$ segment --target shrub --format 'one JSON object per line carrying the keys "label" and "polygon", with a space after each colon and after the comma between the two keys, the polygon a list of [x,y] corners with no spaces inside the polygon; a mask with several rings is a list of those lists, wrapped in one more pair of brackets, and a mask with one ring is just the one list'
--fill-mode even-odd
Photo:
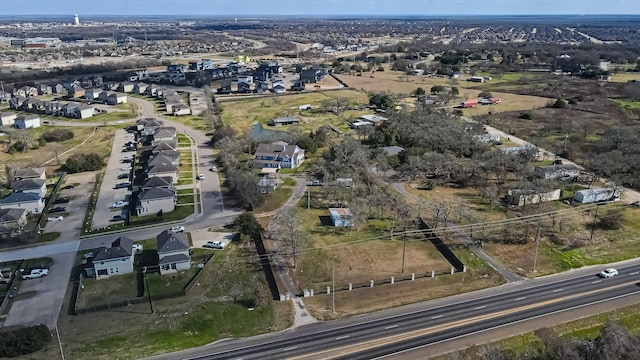
{"label": "shrub", "polygon": [[564,100],[560,99],[558,99],[553,103],[552,107],[555,108],[566,108],[567,104]]}
{"label": "shrub", "polygon": [[521,113],[518,117],[520,119],[528,120],[532,120],[533,117],[531,113],[529,112],[523,112],[525,113]]}
{"label": "shrub", "polygon": [[45,325],[41,324],[41,325],[23,328],[2,332],[2,336],[0,336],[0,357],[15,357],[32,353],[41,349],[51,340],[51,335],[48,329]]}
{"label": "shrub", "polygon": [[94,153],[88,154],[76,154],[69,157],[63,166],[63,170],[69,173],[76,173],[88,171],[94,171],[102,168],[105,164],[102,158],[98,155]]}
{"label": "shrub", "polygon": [[574,98],[571,99],[569,99],[568,104],[575,105],[579,102]]}
{"label": "shrub", "polygon": [[43,139],[48,142],[59,142],[68,140],[74,138],[74,135],[73,131],[66,129],[54,129],[54,130],[46,132],[42,134],[42,139]]}

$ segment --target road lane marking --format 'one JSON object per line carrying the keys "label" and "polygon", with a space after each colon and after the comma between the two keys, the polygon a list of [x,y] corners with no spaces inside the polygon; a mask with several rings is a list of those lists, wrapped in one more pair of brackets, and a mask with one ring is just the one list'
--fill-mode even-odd
{"label": "road lane marking", "polygon": [[486,306],[482,305],[484,306],[479,306],[474,308],[474,310],[478,310],[486,308]]}
{"label": "road lane marking", "polygon": [[640,273],[638,272],[634,272],[632,273],[628,274],[630,275],[637,275]]}
{"label": "road lane marking", "polygon": [[[289,358],[289,360],[302,359],[319,359],[328,360],[346,356],[351,354],[405,340],[415,338],[450,329],[452,329],[483,321],[550,305],[556,303],[570,300],[627,286],[637,283],[635,281],[603,288],[601,288],[587,292],[560,297],[532,304],[525,305],[515,308],[477,316],[448,323],[403,333],[351,344],[331,349],[324,350],[313,353],[309,353]],[[636,294],[640,292],[635,292],[624,296]],[[403,352],[397,352],[392,355],[396,355]],[[602,301],[609,301],[609,298]],[[582,306],[592,305],[591,303]],[[436,317],[442,317],[441,314]]]}
{"label": "road lane marking", "polygon": [[563,289],[556,289],[552,291],[554,292],[554,293],[563,291]]}
{"label": "road lane marking", "polygon": [[393,325],[385,327],[385,330],[394,329],[392,328],[396,328],[399,326],[397,325]]}
{"label": "road lane marking", "polygon": [[592,284],[600,283],[602,280],[594,280],[596,281],[592,281]]}
{"label": "road lane marking", "polygon": [[350,337],[350,335],[343,335],[345,336],[336,337],[335,340],[340,340],[345,339]]}
{"label": "road lane marking", "polygon": [[283,352],[297,349],[299,347],[297,346],[292,346],[294,347],[289,347],[281,350],[283,351]]}
{"label": "road lane marking", "polygon": [[436,316],[432,316],[431,319],[436,319],[441,318],[444,316],[442,315],[438,315]]}
{"label": "road lane marking", "polygon": [[515,299],[513,300],[515,301],[519,301],[524,300],[527,298],[525,297],[520,297]]}

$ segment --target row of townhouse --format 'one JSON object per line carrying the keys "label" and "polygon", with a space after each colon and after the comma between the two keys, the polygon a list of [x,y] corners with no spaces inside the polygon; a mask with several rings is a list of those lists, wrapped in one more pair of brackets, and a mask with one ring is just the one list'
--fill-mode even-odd
{"label": "row of townhouse", "polygon": [[19,115],[15,113],[11,112],[2,112],[0,115],[0,126],[12,126],[20,129],[35,128],[40,127],[40,119],[39,115],[34,114],[26,115]]}
{"label": "row of townhouse", "polygon": [[44,168],[25,168],[11,170],[10,186],[12,191],[8,196],[0,200],[0,238],[6,238],[15,236],[22,232],[27,222],[27,216],[31,214],[41,214],[45,206],[46,184],[46,174]]}
{"label": "row of townhouse", "polygon": [[24,111],[39,114],[44,114],[56,116],[60,116],[72,118],[83,119],[91,117],[95,115],[95,109],[89,105],[70,102],[46,101],[34,98],[27,98],[19,96],[14,96],[9,101],[9,105],[11,109]]}

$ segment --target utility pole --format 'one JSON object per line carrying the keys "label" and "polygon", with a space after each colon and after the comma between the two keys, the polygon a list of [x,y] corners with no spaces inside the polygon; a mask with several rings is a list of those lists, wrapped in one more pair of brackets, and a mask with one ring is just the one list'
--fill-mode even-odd
{"label": "utility pole", "polygon": [[536,237],[536,249],[534,257],[534,262],[532,270],[532,272],[536,272],[536,268],[538,255],[539,249],[539,239],[541,231],[541,226],[539,223],[538,228],[538,229]]}
{"label": "utility pole", "polygon": [[335,277],[334,264],[332,264],[332,312],[334,313],[336,312],[335,307]]}
{"label": "utility pole", "polygon": [[404,234],[403,237],[403,244],[402,261],[402,265],[401,272],[404,273],[405,264],[405,260],[406,242],[406,234]]}
{"label": "utility pole", "polygon": [[596,205],[596,210],[594,216],[592,227],[590,235],[590,239],[588,240],[592,241],[594,233],[595,227],[596,227],[596,223],[598,211],[600,205],[598,202]]}

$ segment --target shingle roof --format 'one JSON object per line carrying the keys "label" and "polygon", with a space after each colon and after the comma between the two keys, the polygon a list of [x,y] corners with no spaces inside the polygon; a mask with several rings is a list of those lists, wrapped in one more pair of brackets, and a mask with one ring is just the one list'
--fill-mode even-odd
{"label": "shingle roof", "polygon": [[173,165],[169,164],[158,164],[156,165],[151,167],[147,172],[148,174],[163,173],[171,172],[175,172],[177,171],[177,167]]}
{"label": "shingle roof", "polygon": [[188,240],[184,234],[178,233],[174,233],[168,230],[165,230],[156,237],[157,243],[157,250],[158,254],[177,251],[187,250],[189,249]]}
{"label": "shingle roof", "polygon": [[161,187],[155,187],[142,191],[139,196],[139,200],[149,200],[169,198],[173,198],[175,195],[174,191]]}
{"label": "shingle roof", "polygon": [[258,145],[255,154],[257,156],[263,156],[284,157],[286,156],[290,158],[294,156],[297,145],[266,144],[262,143]]}
{"label": "shingle roof", "polygon": [[3,199],[0,200],[0,204],[10,204],[24,202],[31,202],[40,200],[40,195],[35,193],[23,193],[16,192],[12,193]]}
{"label": "shingle roof", "polygon": [[24,209],[0,209],[0,223],[16,221],[20,219],[24,214],[27,211]]}
{"label": "shingle roof", "polygon": [[11,184],[11,189],[15,191],[17,191],[39,189],[45,184],[45,180],[38,178],[34,179],[30,178],[26,179],[24,179],[16,181]]}
{"label": "shingle roof", "polygon": [[93,262],[103,260],[113,259],[132,256],[133,252],[133,240],[123,236],[121,236],[113,242],[110,248],[105,248],[101,249],[96,253],[94,255]]}
{"label": "shingle roof", "polygon": [[175,150],[175,146],[173,146],[173,141],[169,142],[160,142],[155,146],[153,147],[152,152],[159,152],[167,150],[173,151]]}
{"label": "shingle roof", "polygon": [[163,257],[159,262],[159,265],[175,263],[190,261],[190,257],[184,254],[174,254],[176,255],[171,255]]}
{"label": "shingle roof", "polygon": [[13,177],[16,178],[28,178],[39,177],[45,172],[45,168],[25,168],[23,169],[15,169],[13,172]]}
{"label": "shingle roof", "polygon": [[142,187],[143,189],[147,188],[160,187],[166,187],[172,185],[172,181],[171,177],[165,177],[152,177],[146,180]]}

